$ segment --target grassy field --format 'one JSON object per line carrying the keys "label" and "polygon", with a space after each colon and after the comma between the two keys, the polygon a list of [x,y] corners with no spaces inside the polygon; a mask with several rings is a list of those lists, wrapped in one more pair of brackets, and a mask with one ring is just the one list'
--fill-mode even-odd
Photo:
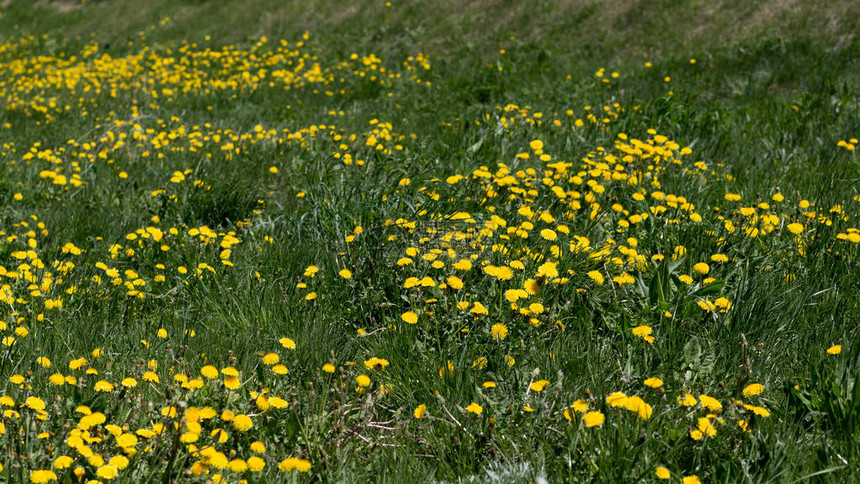
{"label": "grassy field", "polygon": [[635,482],[860,482],[860,123],[860,5],[855,2],[547,1],[309,2],[189,0],[21,1],[0,2],[0,322],[0,482]]}

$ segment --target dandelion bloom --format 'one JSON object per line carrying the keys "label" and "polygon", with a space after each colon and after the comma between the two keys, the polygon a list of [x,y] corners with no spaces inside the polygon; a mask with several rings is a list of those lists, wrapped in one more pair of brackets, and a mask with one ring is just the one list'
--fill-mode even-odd
{"label": "dandelion bloom", "polygon": [[418,316],[414,312],[410,311],[407,311],[401,315],[401,319],[405,322],[409,324],[416,324],[418,320]]}
{"label": "dandelion bloom", "polygon": [[345,279],[351,279],[352,277],[352,273],[350,270],[346,269],[342,269],[339,273],[340,276]]}
{"label": "dandelion bloom", "polygon": [[752,412],[756,415],[761,417],[766,418],[770,416],[770,412],[766,408],[748,404],[744,404],[744,408]]}
{"label": "dandelion bloom", "polygon": [[491,329],[491,335],[494,340],[503,340],[507,337],[508,333],[507,327],[504,324],[498,323],[493,325]]}
{"label": "dandelion bloom", "polygon": [[46,406],[45,402],[41,399],[36,397],[28,397],[24,402],[23,406],[27,407],[33,410],[39,411],[44,410]]}
{"label": "dandelion bloom", "polygon": [[661,387],[664,383],[662,379],[656,377],[647,378],[644,382],[645,385],[651,388],[657,388]]}
{"label": "dandelion bloom", "polygon": [[244,472],[248,470],[248,466],[245,460],[238,458],[231,460],[228,464],[228,469],[233,472],[240,473]]}
{"label": "dandelion bloom", "polygon": [[657,478],[662,480],[666,480],[670,479],[671,475],[670,471],[665,467],[661,466],[660,466],[656,468],[655,473]]}
{"label": "dandelion bloom", "polygon": [[827,349],[827,354],[832,355],[839,355],[841,352],[841,345],[834,345]]}
{"label": "dandelion bloom", "polygon": [[707,264],[703,262],[699,262],[693,266],[693,270],[698,274],[703,275],[709,274],[710,268]]}
{"label": "dandelion bloom", "polygon": [[97,469],[96,473],[99,478],[107,480],[112,480],[118,475],[119,471],[117,468],[112,465],[103,465]]}
{"label": "dandelion bloom", "polygon": [[310,471],[311,467],[311,462],[307,460],[292,457],[282,460],[278,467],[281,472],[297,471],[301,473],[305,473]]}
{"label": "dandelion bloom", "polygon": [[249,430],[253,427],[253,422],[251,418],[243,414],[240,414],[235,416],[232,420],[232,424],[234,428],[242,432]]}
{"label": "dandelion bloom", "polygon": [[748,397],[755,396],[760,394],[764,391],[764,387],[759,383],[755,383],[747,386],[743,389],[743,396]]}
{"label": "dandelion bloom", "polygon": [[715,412],[721,412],[723,408],[722,404],[716,399],[712,397],[703,394],[699,396],[699,398],[703,409],[709,410]]}
{"label": "dandelion bloom", "polygon": [[601,285],[603,284],[605,280],[603,275],[598,271],[594,270],[589,272],[587,274],[596,284]]}
{"label": "dandelion bloom", "polygon": [[415,408],[414,412],[414,416],[416,419],[420,419],[424,417],[426,413],[426,404],[422,404]]}
{"label": "dandelion bloom", "polygon": [[686,407],[691,407],[696,405],[697,403],[695,396],[689,393],[686,393],[677,397],[677,402],[678,400],[679,405]]}
{"label": "dandelion bloom", "polygon": [[627,410],[637,414],[638,418],[642,420],[646,420],[650,418],[653,411],[651,406],[638,396],[632,396],[627,399],[625,406]]}
{"label": "dandelion bloom", "polygon": [[583,421],[587,428],[598,426],[603,424],[605,420],[605,417],[603,413],[596,411],[592,411],[584,414],[583,417]]}
{"label": "dandelion bloom", "polygon": [[652,334],[652,328],[647,325],[640,325],[632,329],[632,334],[643,339]]}
{"label": "dandelion bloom", "polygon": [[113,390],[114,386],[110,383],[105,380],[100,380],[94,385],[94,389],[95,391],[104,392],[110,392]]}
{"label": "dandelion bloom", "polygon": [[58,479],[57,475],[51,470],[36,470],[30,472],[30,481],[35,484],[44,484]]}
{"label": "dandelion bloom", "polygon": [[263,470],[266,464],[262,458],[256,456],[252,456],[247,460],[247,464],[248,468],[251,472],[259,472]]}
{"label": "dandelion bloom", "polygon": [[389,360],[373,357],[368,360],[364,361],[364,364],[367,369],[374,369],[381,370],[386,368],[389,364]]}
{"label": "dandelion bloom", "polygon": [[356,382],[359,386],[360,387],[364,388],[369,386],[371,382],[371,381],[370,377],[364,374],[359,374],[355,379]]}
{"label": "dandelion bloom", "polygon": [[610,406],[618,408],[622,408],[626,406],[627,396],[622,392],[615,392],[606,397],[606,401]]}
{"label": "dandelion bloom", "polygon": [[467,411],[474,414],[479,415],[483,412],[483,408],[482,406],[478,404],[473,402],[468,406],[466,408]]}
{"label": "dandelion bloom", "polygon": [[530,390],[537,392],[541,392],[548,386],[550,382],[546,380],[537,380],[539,381],[532,382],[529,387]]}
{"label": "dandelion bloom", "polygon": [[200,372],[202,376],[208,379],[214,379],[218,378],[219,373],[216,367],[212,365],[207,365],[201,368]]}
{"label": "dandelion bloom", "polygon": [[803,227],[804,226],[799,223],[792,223],[787,226],[787,227],[789,231],[795,235],[800,235],[803,231]]}
{"label": "dandelion bloom", "polygon": [[691,475],[693,476],[688,476],[683,478],[682,480],[682,484],[701,484],[701,483],[700,479],[695,475]]}

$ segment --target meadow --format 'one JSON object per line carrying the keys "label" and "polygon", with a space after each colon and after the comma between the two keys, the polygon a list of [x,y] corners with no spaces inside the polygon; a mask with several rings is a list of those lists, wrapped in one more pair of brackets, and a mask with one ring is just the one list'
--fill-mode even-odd
{"label": "meadow", "polygon": [[622,2],[399,2],[159,0],[19,1],[0,5],[0,482],[142,482],[628,482],[860,482],[860,39],[860,7],[852,2]]}

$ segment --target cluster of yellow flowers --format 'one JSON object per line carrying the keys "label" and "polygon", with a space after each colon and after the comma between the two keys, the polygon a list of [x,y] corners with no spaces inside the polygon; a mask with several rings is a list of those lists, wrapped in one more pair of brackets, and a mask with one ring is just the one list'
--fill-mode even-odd
{"label": "cluster of yellow flowers", "polygon": [[[207,165],[234,167],[268,149],[281,156],[289,149],[325,157],[346,174],[365,173],[380,159],[399,157],[418,136],[400,131],[398,121],[374,118],[343,129],[344,110],[328,109],[326,122],[288,128],[257,124],[248,130],[186,122],[176,110],[189,97],[213,103],[278,90],[335,98],[368,83],[387,89],[403,85],[431,87],[429,58],[419,52],[391,69],[374,53],[327,64],[308,47],[308,34],[299,42],[260,40],[248,48],[202,46],[192,42],[162,49],[144,45],[116,58],[91,42],[74,54],[41,55],[37,46],[46,37],[25,37],[0,44],[0,95],[6,111],[53,127],[72,114],[92,120],[92,131],[61,143],[4,141],[0,156],[11,186],[0,232],[0,347],[3,351],[0,435],[8,436],[7,452],[0,460],[12,477],[33,482],[151,480],[155,475],[195,477],[215,483],[253,479],[265,472],[308,473],[316,466],[307,436],[298,444],[283,438],[302,382],[319,389],[339,415],[373,407],[403,427],[376,427],[393,432],[438,419],[494,426],[500,417],[549,415],[560,431],[592,435],[619,421],[634,424],[657,419],[699,448],[727,434],[742,435],[770,416],[763,385],[744,381],[733,395],[722,385],[646,375],[609,382],[610,391],[578,388],[583,398],[558,396],[567,376],[547,377],[558,357],[542,344],[589,324],[627,346],[630,361],[655,354],[677,328],[725,322],[736,310],[731,290],[732,267],[748,257],[743,248],[754,242],[785,262],[787,283],[797,277],[810,245],[827,236],[833,251],[856,250],[860,235],[842,205],[824,206],[779,191],[755,196],[731,192],[733,177],[702,161],[693,161],[693,150],[652,129],[637,138],[622,134],[570,160],[533,135],[536,130],[588,130],[605,135],[629,111],[617,101],[551,114],[512,104],[498,107],[468,123],[489,128],[513,147],[506,158],[460,173],[447,173],[420,183],[404,176],[373,201],[387,214],[372,224],[356,221],[332,243],[343,249],[332,264],[320,260],[296,275],[289,305],[299,311],[330,303],[378,276],[360,267],[361,248],[371,235],[383,242],[380,256],[396,283],[378,305],[378,328],[346,327],[363,339],[386,333],[430,347],[455,338],[462,353],[455,359],[447,349],[428,350],[430,386],[476,381],[449,409],[444,389],[427,392],[425,384],[407,390],[420,404],[405,413],[373,405],[398,399],[392,355],[368,353],[353,361],[339,361],[334,352],[319,369],[302,368],[305,382],[293,381],[297,341],[260,339],[257,352],[243,360],[223,347],[224,365],[203,350],[197,328],[148,327],[134,350],[147,356],[136,362],[115,350],[68,344],[68,335],[51,335],[58,317],[96,303],[131,316],[146,306],[153,314],[179,303],[174,295],[209,283],[226,292],[225,279],[255,276],[262,283],[261,264],[242,262],[277,245],[254,224],[273,213],[267,200],[251,200],[244,211],[208,221],[187,206],[227,188],[209,181]],[[143,196],[110,200],[141,219],[109,221],[122,228],[111,236],[77,235],[33,207],[68,207],[79,197],[100,195],[116,188]],[[292,167],[267,159],[264,167],[249,167],[281,189]],[[702,193],[719,189],[720,206],[706,206]],[[127,106],[106,113],[99,105],[127,99]],[[596,77],[606,84],[619,75],[600,69]],[[669,479],[672,473],[662,466],[655,469],[657,479]],[[836,344],[825,351],[836,357],[843,348]],[[854,151],[856,138],[838,144]],[[318,194],[299,191],[298,199]],[[690,474],[684,484],[700,482]],[[759,271],[784,270],[765,265]]]}

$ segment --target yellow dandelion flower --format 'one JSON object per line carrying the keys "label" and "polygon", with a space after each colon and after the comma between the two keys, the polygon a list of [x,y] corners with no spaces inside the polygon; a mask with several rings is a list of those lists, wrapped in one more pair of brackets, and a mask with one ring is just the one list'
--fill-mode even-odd
{"label": "yellow dandelion flower", "polygon": [[605,422],[605,418],[604,414],[598,411],[592,411],[584,414],[582,418],[585,426],[590,428],[601,425]]}
{"label": "yellow dandelion flower", "polygon": [[764,386],[758,383],[754,383],[746,386],[743,390],[742,394],[746,397],[756,396],[762,393],[764,390]]}
{"label": "yellow dandelion flower", "polygon": [[529,386],[530,391],[541,392],[551,383],[549,381],[545,380],[539,380],[532,382]]}

